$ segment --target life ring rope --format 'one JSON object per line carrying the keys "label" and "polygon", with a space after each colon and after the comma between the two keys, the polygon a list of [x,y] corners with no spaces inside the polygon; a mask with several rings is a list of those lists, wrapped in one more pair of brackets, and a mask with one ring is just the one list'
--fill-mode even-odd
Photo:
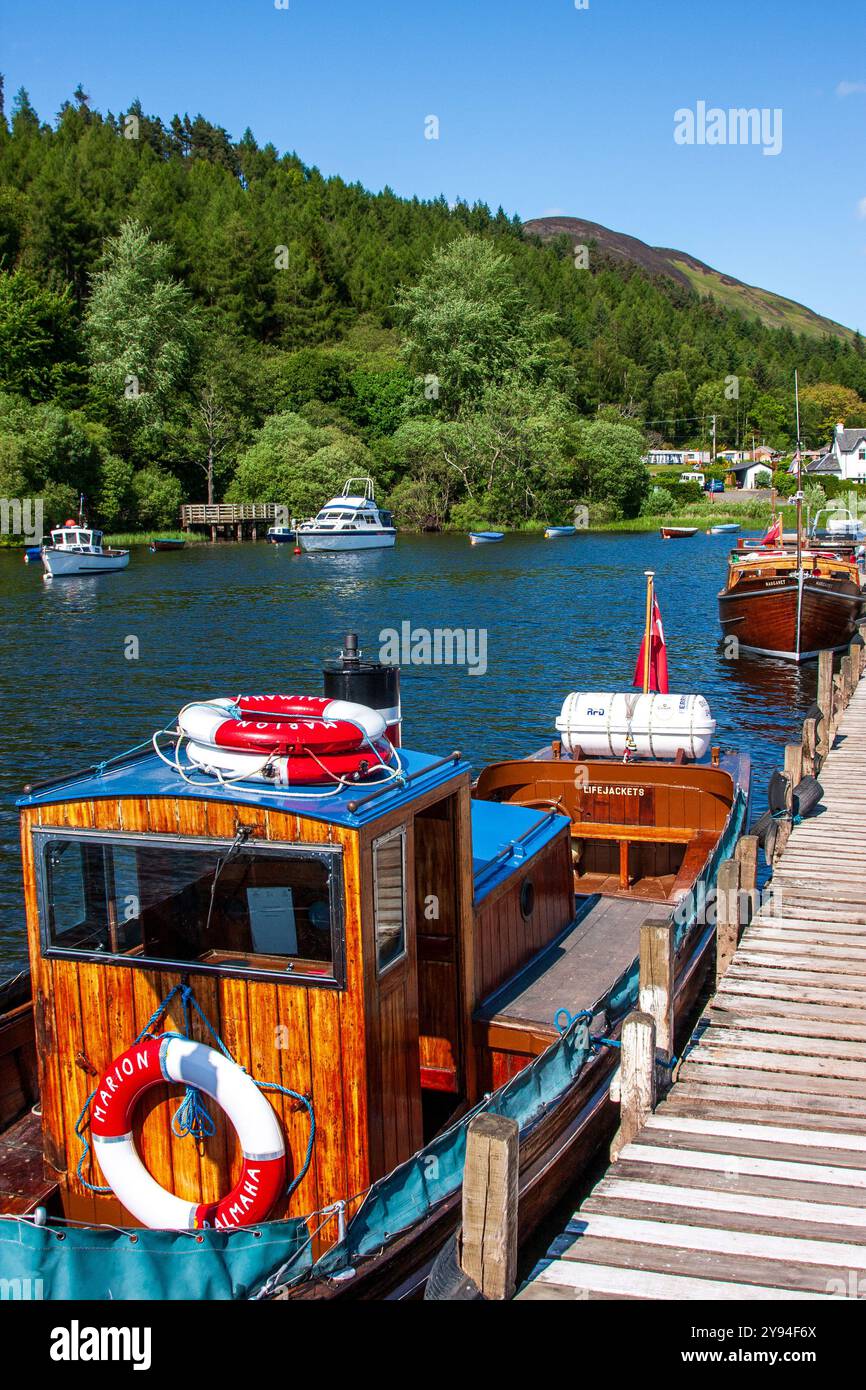
{"label": "life ring rope", "polygon": [[[240,696],[230,699],[194,702],[182,708],[176,724],[154,732],[150,743],[160,760],[189,786],[206,786],[201,777],[212,778],[226,789],[254,781],[257,793],[317,801],[340,795],[344,791],[356,788],[359,775],[377,774],[380,785],[392,781],[402,785],[406,775],[399,749],[382,737],[385,721],[377,711],[324,697]],[[300,727],[286,734],[281,727],[292,720],[317,733],[306,740]],[[324,791],[309,790],[310,782],[334,783]],[[290,742],[298,745],[297,753],[280,752],[280,740],[287,748]],[[276,731],[276,743],[268,747],[268,730]],[[162,740],[172,740],[171,750],[164,750]],[[262,714],[262,720],[250,721],[246,716]],[[244,726],[244,733],[234,731],[232,725]],[[348,745],[342,750],[333,748],[334,743]],[[251,721],[258,726],[247,732]]]}

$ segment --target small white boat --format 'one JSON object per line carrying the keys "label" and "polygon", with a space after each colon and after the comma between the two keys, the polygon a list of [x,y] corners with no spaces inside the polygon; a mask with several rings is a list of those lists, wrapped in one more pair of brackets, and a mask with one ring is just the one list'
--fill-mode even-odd
{"label": "small white boat", "polygon": [[503,540],[505,533],[497,531],[486,531],[482,532],[469,532],[470,543],[474,545],[478,544],[495,543]]}
{"label": "small white boat", "polygon": [[295,541],[295,529],[294,525],[289,526],[285,525],[276,525],[269,528],[266,539],[268,543],[275,544],[286,544]]}
{"label": "small white boat", "polygon": [[561,526],[548,526],[545,530],[544,535],[545,539],[550,539],[576,535],[577,528],[573,525],[563,525]]}
{"label": "small white boat", "polygon": [[709,529],[708,534],[714,535],[731,533],[740,531],[740,527],[738,523],[730,523],[713,526]]}
{"label": "small white boat", "polygon": [[375,501],[373,480],[369,477],[348,479],[340,496],[331,499],[322,508],[315,518],[299,523],[296,529],[296,542],[304,552],[362,550],[395,546],[396,532],[391,513],[378,507]]}
{"label": "small white boat", "polygon": [[45,571],[44,579],[84,574],[101,574],[124,569],[129,565],[130,550],[116,550],[102,547],[103,533],[68,519],[64,526],[51,531],[50,543],[43,547],[41,556]]}

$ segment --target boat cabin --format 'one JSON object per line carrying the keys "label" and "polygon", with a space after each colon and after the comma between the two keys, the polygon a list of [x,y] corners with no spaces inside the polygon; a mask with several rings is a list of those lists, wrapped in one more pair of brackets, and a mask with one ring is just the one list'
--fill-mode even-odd
{"label": "boat cabin", "polygon": [[[138,1038],[175,985],[190,984],[197,1004],[236,1061],[258,1080],[278,1083],[311,1099],[317,1124],[312,1162],[290,1200],[274,1207],[274,1217],[312,1213],[361,1194],[482,1097],[494,1067],[485,1037],[475,1031],[484,1001],[571,929],[575,917],[569,821],[557,812],[472,799],[469,767],[456,755],[442,760],[402,749],[402,783],[377,786],[375,780],[322,797],[297,789],[184,780],[152,752],[29,790],[20,803],[24,877],[36,1030],[45,1171],[56,1187],[56,1205],[68,1219],[135,1225],[114,1195],[91,1191],[105,1181],[91,1152],[78,1173],[83,1147],[75,1127],[97,1078]],[[135,1143],[154,1180],[188,1202],[214,1202],[238,1180],[242,1159],[235,1133],[217,1106],[210,1106],[216,1133],[201,1143],[171,1132],[180,1090],[162,1084],[145,1094],[135,1113]],[[267,1092],[285,1134],[290,1174],[300,1172],[309,1137],[308,1112],[290,1096]],[[213,1042],[195,1010],[187,1020],[176,996],[158,1028]],[[334,1222],[321,1241],[337,1236]]]}
{"label": "boat cabin", "polygon": [[98,554],[102,552],[103,532],[82,526],[78,526],[72,522],[67,522],[64,526],[51,531],[50,540],[52,547],[62,550]]}
{"label": "boat cabin", "polygon": [[318,531],[363,532],[370,528],[390,528],[393,524],[392,514],[379,508],[375,500],[372,479],[368,477],[348,479],[340,496],[330,499],[310,522],[302,523],[307,528],[313,527]]}

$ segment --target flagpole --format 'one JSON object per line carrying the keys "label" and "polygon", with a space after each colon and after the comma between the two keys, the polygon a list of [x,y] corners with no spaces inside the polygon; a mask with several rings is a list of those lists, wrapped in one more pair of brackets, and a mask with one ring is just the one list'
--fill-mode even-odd
{"label": "flagpole", "polygon": [[644,647],[643,694],[649,693],[650,674],[651,642],[654,580],[654,571],[645,571],[647,581]]}

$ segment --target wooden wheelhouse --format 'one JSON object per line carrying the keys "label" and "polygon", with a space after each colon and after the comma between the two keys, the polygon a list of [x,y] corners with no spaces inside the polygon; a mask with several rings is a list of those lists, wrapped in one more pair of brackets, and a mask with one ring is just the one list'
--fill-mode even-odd
{"label": "wooden wheelhouse", "polygon": [[[301,1215],[346,1202],[349,1217],[369,1185],[418,1151],[439,1129],[480,1099],[484,1070],[471,1023],[479,1002],[566,928],[574,916],[567,820],[555,814],[471,801],[469,769],[457,755],[441,761],[403,750],[405,785],[377,790],[375,783],[318,800],[185,783],[152,754],[31,791],[21,803],[22,843],[42,1126],[28,1113],[6,1132],[29,1151],[30,1170],[18,1203],[26,1211],[53,1189],[53,1210],[76,1221],[135,1225],[114,1196],[91,1191],[104,1180],[90,1155],[79,1173],[83,1147],[75,1128],[96,1079],[138,1036],[175,985],[190,983],[197,1002],[238,1063],[261,1081],[276,1082],[311,1098],[317,1120],[311,1167],[291,1197],[272,1216]],[[136,1111],[136,1145],[153,1179],[187,1201],[215,1201],[235,1183],[242,1162],[234,1132],[214,1106],[215,1136],[199,1144],[171,1133],[179,1088],[159,1087],[147,1093]],[[290,1175],[300,1169],[309,1134],[306,1111],[290,1098],[270,1092],[287,1140]],[[160,1028],[181,1031],[186,1023],[176,998]],[[193,1012],[190,1036],[211,1043],[206,1027]],[[336,1221],[317,1238],[320,1246],[337,1238]],[[4,1207],[5,1155],[0,1152],[0,1207]]]}

